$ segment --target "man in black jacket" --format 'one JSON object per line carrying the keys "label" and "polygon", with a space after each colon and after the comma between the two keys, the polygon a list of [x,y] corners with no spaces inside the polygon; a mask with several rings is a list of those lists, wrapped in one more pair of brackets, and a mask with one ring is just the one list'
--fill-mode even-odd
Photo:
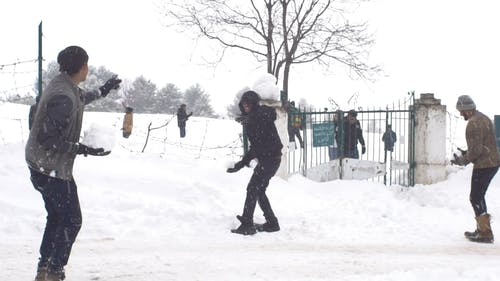
{"label": "man in black jacket", "polygon": [[177,114],[178,126],[180,129],[180,137],[183,138],[185,137],[186,133],[185,129],[187,120],[193,113],[194,112],[192,112],[188,114],[186,112],[186,104],[181,104],[181,105],[178,109]]}
{"label": "man in black jacket", "polygon": [[357,146],[358,142],[362,145],[362,154],[366,153],[366,148],[361,126],[359,121],[357,119],[357,114],[354,110],[350,110],[347,115],[348,116],[344,119],[343,130],[343,151],[344,157],[349,158],[359,159],[359,151]]}
{"label": "man in black jacket", "polygon": [[60,74],[50,81],[37,105],[25,152],[26,159],[31,175],[31,180],[35,189],[41,193],[47,213],[47,219],[44,233],[40,248],[40,256],[35,281],[59,281],[65,279],[64,268],[68,261],[72,246],[81,227],[82,219],[76,184],[73,177],[73,164],[77,154],[103,156],[111,153],[101,148],[91,148],[79,142],[82,124],[84,106],[92,101],[105,96],[113,89],[118,88],[121,81],[115,77],[111,78],[98,90],[85,92],[78,87],[79,83],[85,81],[88,73],[88,56],[83,48],[76,46],[70,46],[60,52],[57,59],[60,67]]}
{"label": "man in black jacket", "polygon": [[[276,173],[280,165],[282,144],[275,125],[276,115],[275,109],[264,105],[260,105],[260,97],[255,91],[247,91],[242,96],[239,105],[242,114],[237,119],[243,126],[246,131],[250,145],[248,152],[243,156],[242,160],[236,163],[234,167],[226,170],[230,173],[238,171],[245,166],[248,166],[252,159],[257,159],[258,163],[248,184],[246,198],[242,215],[237,217],[241,224],[238,228],[230,231],[237,234],[250,235],[255,234],[257,230],[260,231],[272,232],[280,230],[278,221],[272,209],[268,198],[265,193],[270,180]],[[257,202],[263,211],[266,223],[259,225],[254,225],[253,218],[254,212]]]}

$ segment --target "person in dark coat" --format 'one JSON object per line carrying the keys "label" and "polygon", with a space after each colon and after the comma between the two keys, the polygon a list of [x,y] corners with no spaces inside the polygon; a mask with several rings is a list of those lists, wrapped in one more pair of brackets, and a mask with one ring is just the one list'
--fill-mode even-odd
{"label": "person in dark coat", "polygon": [[386,130],[384,133],[382,137],[382,141],[384,142],[384,150],[386,151],[393,152],[394,146],[397,140],[397,136],[395,132],[392,129],[391,123],[386,126]]}
{"label": "person in dark coat", "polygon": [[458,98],[456,108],[460,113],[464,120],[468,121],[465,132],[467,145],[467,150],[460,153],[451,161],[454,164],[462,166],[473,163],[470,197],[469,197],[476,219],[476,230],[471,232],[467,231],[464,234],[466,238],[473,242],[488,243],[493,243],[494,238],[490,222],[490,215],[487,210],[485,195],[491,181],[498,171],[500,164],[500,158],[496,142],[493,123],[488,117],[476,109],[476,105],[469,95],[463,95]]}
{"label": "person in dark coat", "polygon": [[36,108],[25,151],[25,156],[31,176],[31,181],[35,189],[42,195],[47,213],[45,229],[40,248],[40,255],[37,272],[36,281],[59,281],[65,278],[64,267],[68,261],[73,244],[81,227],[82,219],[76,184],[73,175],[73,165],[77,154],[103,156],[111,153],[101,148],[93,148],[79,143],[84,109],[85,105],[99,98],[104,97],[113,89],[118,88],[121,81],[114,76],[97,90],[86,92],[78,87],[79,83],[85,81],[88,73],[88,56],[83,48],[76,46],[70,46],[60,52],[57,59],[60,69],[60,74],[50,81],[43,93]]}
{"label": "person in dark coat", "polygon": [[[280,166],[281,158],[281,151],[283,147],[274,122],[277,118],[276,109],[264,105],[260,105],[260,97],[255,91],[248,91],[243,94],[239,104],[241,115],[237,119],[243,126],[247,134],[250,145],[249,149],[240,162],[235,163],[234,167],[227,169],[227,172],[233,173],[248,165],[252,159],[257,159],[258,163],[248,184],[246,197],[244,205],[243,214],[237,217],[241,224],[237,229],[230,230],[234,233],[246,235],[250,235],[254,234],[258,231],[272,232],[280,230],[278,221],[272,209],[268,198],[266,192],[270,180],[275,174]],[[257,202],[263,211],[266,222],[265,224],[254,226],[253,217]]]}
{"label": "person in dark coat", "polygon": [[188,119],[193,113],[194,112],[192,112],[188,114],[186,112],[186,104],[181,104],[181,105],[178,109],[177,114],[178,126],[180,129],[180,137],[183,138],[185,137],[186,133],[185,129],[186,127],[186,122]]}
{"label": "person in dark coat", "polygon": [[354,110],[350,110],[347,115],[344,119],[343,130],[343,149],[344,157],[349,158],[359,159],[359,151],[357,146],[358,142],[362,145],[362,153],[363,155],[366,151],[365,143],[360,123],[357,119],[357,114]]}

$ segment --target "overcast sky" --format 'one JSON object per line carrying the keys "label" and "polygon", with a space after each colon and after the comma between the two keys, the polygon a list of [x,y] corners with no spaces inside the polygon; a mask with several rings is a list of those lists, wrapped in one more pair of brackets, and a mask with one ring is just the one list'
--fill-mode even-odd
{"label": "overcast sky", "polygon": [[[417,94],[432,92],[453,112],[456,99],[461,94],[470,94],[480,109],[491,116],[500,112],[497,108],[500,55],[499,29],[500,23],[498,0],[373,0],[359,7],[358,14],[368,20],[377,40],[371,54],[371,60],[383,66],[384,74],[374,83],[363,81],[351,81],[343,70],[323,75],[320,67],[293,68],[290,98],[297,100],[304,97],[311,103],[321,107],[327,106],[329,96],[348,109],[347,100],[355,93],[359,94],[357,106],[380,105],[405,98],[408,91],[415,90]],[[183,89],[198,82],[207,90],[217,111],[223,112],[225,105],[231,103],[236,92],[245,86],[250,86],[264,69],[256,69],[255,65],[242,59],[233,59],[222,64],[216,69],[204,67],[199,58],[210,51],[198,46],[185,35],[176,33],[162,26],[161,17],[153,0],[132,0],[128,1],[19,0],[1,4],[0,13],[1,39],[0,65],[37,58],[37,31],[39,22],[43,21],[43,46],[44,66],[55,59],[59,51],[69,45],[80,45],[89,53],[91,65],[98,66],[102,65],[123,77],[133,79],[142,74],[161,88],[167,83],[174,83]],[[12,74],[0,73],[0,82],[14,79]],[[29,68],[36,70],[35,63]],[[7,90],[0,86],[0,91]]]}

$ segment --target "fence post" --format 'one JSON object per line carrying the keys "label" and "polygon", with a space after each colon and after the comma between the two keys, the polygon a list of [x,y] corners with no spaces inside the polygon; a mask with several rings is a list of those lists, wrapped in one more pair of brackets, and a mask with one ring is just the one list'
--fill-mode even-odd
{"label": "fence post", "polygon": [[42,70],[43,64],[42,66],[43,61],[42,50],[42,35],[43,37],[42,30],[42,22],[40,22],[38,32],[38,86],[37,84],[38,90],[38,94],[36,98],[36,100],[37,104],[41,97],[42,93],[42,87],[43,83],[42,78]]}

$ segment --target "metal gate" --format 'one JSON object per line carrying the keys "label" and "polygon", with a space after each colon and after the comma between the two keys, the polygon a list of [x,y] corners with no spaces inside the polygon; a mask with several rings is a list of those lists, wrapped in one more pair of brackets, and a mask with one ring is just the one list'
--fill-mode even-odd
{"label": "metal gate", "polygon": [[[289,134],[290,141],[295,140],[296,148],[290,147],[288,158],[288,173],[300,173],[310,178],[321,181],[336,179],[365,179],[378,182],[382,182],[387,185],[413,186],[415,182],[415,126],[414,93],[410,93],[410,98],[404,101],[396,103],[383,109],[334,110],[299,109],[289,113],[289,120],[296,120],[300,118],[302,125],[297,131],[289,122]],[[347,148],[345,141],[350,132],[346,132],[349,112],[354,113],[360,126],[365,145],[366,151],[362,154],[362,147],[359,143],[355,146],[358,151],[359,158],[354,157],[355,151]],[[299,147],[298,137],[290,133],[290,129],[303,138],[303,147]],[[384,133],[389,129],[394,132],[393,137],[384,137]],[[392,148],[390,142],[394,142]]]}

